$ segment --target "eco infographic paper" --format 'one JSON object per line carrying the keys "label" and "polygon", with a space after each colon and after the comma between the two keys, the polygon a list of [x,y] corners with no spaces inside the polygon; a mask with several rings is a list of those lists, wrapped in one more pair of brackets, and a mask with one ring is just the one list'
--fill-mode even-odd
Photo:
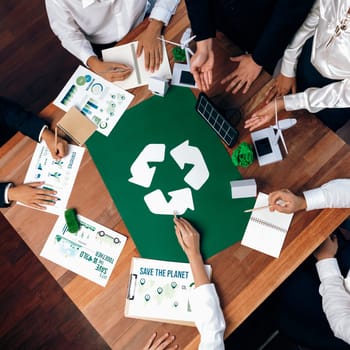
{"label": "eco infographic paper", "polygon": [[83,156],[85,148],[70,144],[68,146],[68,152],[66,156],[59,160],[55,160],[52,156],[45,142],[42,142],[37,144],[24,180],[24,183],[38,182],[44,182],[43,188],[58,191],[56,196],[59,200],[53,205],[46,205],[46,212],[58,215],[64,212],[66,208]]}
{"label": "eco infographic paper", "polygon": [[134,96],[130,93],[124,90],[82,66],[79,66],[53,103],[66,112],[73,106],[77,108],[80,112],[97,125],[97,131],[106,136],[111,132],[118,121],[131,102]]}
{"label": "eco infographic paper", "polygon": [[98,284],[104,287],[108,281],[115,265],[126,242],[126,237],[122,235],[80,215],[76,215],[80,224],[80,228],[78,232],[74,233],[69,233],[63,214],[57,220],[41,252],[41,256]]}

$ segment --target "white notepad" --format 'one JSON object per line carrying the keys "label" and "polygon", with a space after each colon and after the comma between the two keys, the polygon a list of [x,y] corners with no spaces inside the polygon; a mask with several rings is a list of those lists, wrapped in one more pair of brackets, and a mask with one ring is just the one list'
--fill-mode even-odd
{"label": "white notepad", "polygon": [[116,62],[128,65],[133,68],[133,71],[129,77],[122,81],[116,81],[115,84],[125,90],[140,86],[147,85],[149,82],[149,77],[156,77],[164,79],[171,79],[172,75],[164,42],[162,43],[163,53],[163,60],[158,70],[152,73],[145,69],[144,52],[142,52],[141,56],[137,57],[136,53],[138,42],[135,41],[124,45],[116,46],[102,51],[103,60],[107,62]]}
{"label": "white notepad", "polygon": [[[272,212],[267,208],[254,211],[252,213],[242,240],[241,244],[274,257],[279,257],[283,244],[293,216],[293,214],[289,214],[281,213],[276,211]],[[262,207],[268,205],[268,195],[260,192],[258,195],[254,208]]]}

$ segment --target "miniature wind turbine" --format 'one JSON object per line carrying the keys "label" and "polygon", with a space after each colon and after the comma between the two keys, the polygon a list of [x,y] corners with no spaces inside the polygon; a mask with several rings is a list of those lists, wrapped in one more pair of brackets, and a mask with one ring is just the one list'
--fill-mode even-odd
{"label": "miniature wind turbine", "polygon": [[275,138],[275,143],[277,144],[280,138],[281,140],[285,150],[286,154],[288,154],[288,150],[283,136],[282,130],[285,130],[295,125],[297,121],[296,120],[295,118],[290,118],[282,120],[283,121],[278,121],[277,104],[277,100],[276,97],[274,101],[275,113],[275,125],[271,126],[274,130],[278,130],[277,131]]}
{"label": "miniature wind turbine", "polygon": [[275,125],[269,127],[252,133],[251,134],[258,161],[260,166],[272,163],[279,161],[283,159],[278,143],[280,138],[285,150],[286,154],[288,154],[288,150],[283,136],[282,130],[286,130],[296,124],[296,118],[291,118],[278,121],[277,108],[277,101],[275,98]]}
{"label": "miniature wind turbine", "polygon": [[183,50],[185,51],[186,61],[186,63],[189,67],[190,63],[190,55],[194,55],[193,51],[189,48],[189,43],[197,36],[195,35],[191,36],[192,32],[191,28],[189,26],[184,32],[180,40],[180,43],[178,43],[162,38],[159,39],[165,42],[179,47]]}
{"label": "miniature wind turbine", "polygon": [[194,55],[193,51],[189,47],[189,43],[197,36],[191,36],[192,32],[191,28],[187,28],[182,35],[179,43],[164,39],[165,38],[158,38],[161,40],[172,45],[177,46],[185,51],[186,64],[179,63],[175,63],[173,67],[173,73],[171,83],[173,85],[188,87],[196,87],[195,81],[191,72],[190,71],[190,59],[191,55]]}

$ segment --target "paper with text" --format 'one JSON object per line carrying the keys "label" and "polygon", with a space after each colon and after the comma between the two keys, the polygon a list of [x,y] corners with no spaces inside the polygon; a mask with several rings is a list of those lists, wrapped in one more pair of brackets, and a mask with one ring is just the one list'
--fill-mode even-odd
{"label": "paper with text", "polygon": [[69,233],[63,214],[57,220],[41,252],[41,256],[102,286],[106,286],[112,272],[126,242],[126,237],[122,235],[80,215],[76,215],[81,227],[77,233]]}
{"label": "paper with text", "polygon": [[[186,324],[194,326],[189,297],[192,289],[194,289],[194,282],[190,266],[190,264],[149,259],[137,258],[133,257],[132,261],[130,275],[130,280],[125,308],[125,316],[136,318],[162,321],[171,323]],[[211,269],[210,265],[206,265],[206,269],[209,277],[211,274]]]}
{"label": "paper with text", "polygon": [[52,156],[45,142],[43,141],[37,144],[25,177],[24,183],[39,182],[44,182],[43,188],[57,191],[56,197],[60,200],[56,201],[55,205],[46,205],[46,212],[58,215],[63,213],[65,211],[82,159],[84,154],[85,148],[70,144],[68,146],[68,152],[66,156],[59,160],[55,160]]}
{"label": "paper with text", "polygon": [[101,77],[83,66],[79,66],[73,74],[62,90],[54,101],[54,104],[66,112],[72,107],[76,107],[80,112],[97,126],[97,131],[106,136],[108,136],[120,118],[131,102],[134,96],[128,92]]}

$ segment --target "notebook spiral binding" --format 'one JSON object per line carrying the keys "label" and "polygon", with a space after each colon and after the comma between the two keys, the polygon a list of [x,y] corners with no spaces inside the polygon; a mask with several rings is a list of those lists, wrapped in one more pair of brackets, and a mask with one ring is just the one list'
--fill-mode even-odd
{"label": "notebook spiral binding", "polygon": [[264,225],[271,228],[283,233],[284,233],[288,232],[284,229],[276,225],[270,223],[264,220],[251,216],[250,220],[251,220],[259,224]]}

